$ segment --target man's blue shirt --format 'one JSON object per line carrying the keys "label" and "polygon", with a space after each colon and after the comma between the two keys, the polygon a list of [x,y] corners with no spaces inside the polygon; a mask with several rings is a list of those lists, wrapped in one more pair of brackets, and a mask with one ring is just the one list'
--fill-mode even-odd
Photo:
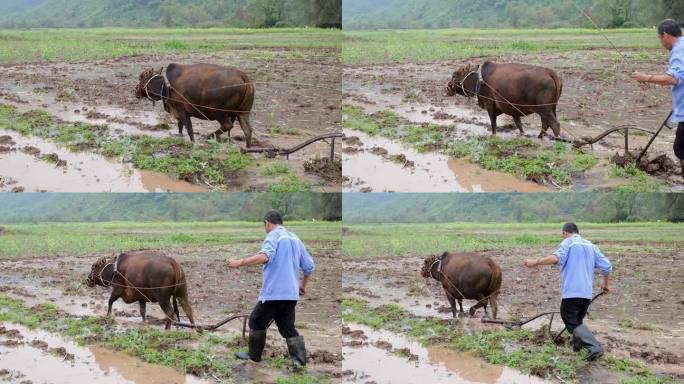
{"label": "man's blue shirt", "polygon": [[677,80],[677,85],[673,86],[672,91],[672,104],[673,112],[672,121],[676,123],[684,122],[684,41],[680,36],[677,40],[673,47],[671,52],[667,74]]}
{"label": "man's blue shirt", "polygon": [[263,267],[263,277],[262,286],[258,300],[262,302],[278,300],[299,300],[299,286],[300,268],[306,276],[314,272],[314,262],[301,240],[295,235],[282,226],[278,226],[267,235],[260,252],[266,254],[269,260]]}
{"label": "man's blue shirt", "polygon": [[604,276],[608,274],[613,270],[610,262],[595,245],[588,241],[581,238],[579,233],[565,239],[560,245],[558,249],[555,253],[558,259],[558,265],[560,269],[562,277],[561,286],[561,298],[581,298],[592,299],[592,292],[594,269],[598,268]]}

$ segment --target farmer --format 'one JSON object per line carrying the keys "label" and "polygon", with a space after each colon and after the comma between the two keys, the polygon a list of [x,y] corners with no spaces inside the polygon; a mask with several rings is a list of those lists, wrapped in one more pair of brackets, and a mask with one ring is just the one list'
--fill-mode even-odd
{"label": "farmer", "polygon": [[[314,270],[314,263],[301,240],[283,226],[283,220],[281,214],[275,210],[269,210],[264,217],[264,226],[267,236],[260,251],[256,255],[240,260],[226,260],[228,268],[236,268],[263,264],[263,274],[262,285],[258,301],[249,318],[249,352],[237,352],[236,356],[240,359],[259,362],[265,345],[267,329],[274,320],[280,333],[286,340],[290,357],[297,364],[306,365],[307,355],[303,338],[295,328],[295,308],[300,295],[306,294],[307,284],[310,276]],[[303,272],[303,279],[299,282],[300,268]]]}
{"label": "farmer", "polygon": [[586,360],[591,361],[603,355],[603,349],[587,326],[582,323],[591,302],[594,271],[598,267],[604,277],[602,290],[608,293],[610,283],[611,263],[594,244],[580,237],[578,226],[574,223],[566,223],[561,230],[564,238],[555,254],[539,259],[526,259],[524,265],[531,268],[541,265],[558,265],[562,274],[561,287],[561,299],[560,314],[566,328],[573,336],[573,344],[575,353],[585,346],[589,351]]}
{"label": "farmer", "polygon": [[682,32],[679,26],[674,20],[666,19],[661,22],[658,27],[658,33],[660,42],[664,48],[671,51],[669,62],[669,66],[666,74],[660,75],[650,75],[635,71],[631,77],[641,83],[651,83],[664,86],[672,86],[672,104],[673,110],[672,121],[678,124],[674,145],[674,150],[675,154],[680,161],[683,178],[684,176],[684,43],[682,40]]}

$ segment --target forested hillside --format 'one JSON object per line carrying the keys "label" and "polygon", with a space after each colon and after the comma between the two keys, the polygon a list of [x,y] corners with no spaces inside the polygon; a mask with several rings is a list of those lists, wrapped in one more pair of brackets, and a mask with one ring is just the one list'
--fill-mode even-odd
{"label": "forested hillside", "polygon": [[534,28],[583,27],[593,27],[591,22],[576,7],[584,11],[600,26],[606,28],[639,27],[649,27],[666,17],[684,20],[684,1],[676,0],[501,0],[483,1],[461,0],[343,0],[343,11],[344,29],[399,29],[464,27],[477,28]]}
{"label": "forested hillside", "polygon": [[85,222],[108,221],[226,221],[237,220],[260,221],[266,211],[272,207],[281,210],[287,220],[341,220],[341,199],[339,194],[294,193],[290,194],[249,193],[211,194],[72,194],[65,193],[54,194],[0,194],[0,223],[41,222]]}
{"label": "forested hillside", "polygon": [[241,27],[260,28],[283,27],[339,27],[341,23],[341,0],[1,0],[0,5],[0,28],[37,27],[217,27]]}
{"label": "forested hillside", "polygon": [[343,216],[345,222],[354,223],[398,222],[411,223],[466,222],[562,222],[571,220],[597,222],[650,221],[671,221],[684,222],[684,194],[664,194],[600,193],[536,194],[532,193],[518,194],[414,194],[410,193],[392,194],[383,193],[369,194],[348,193],[343,196]]}

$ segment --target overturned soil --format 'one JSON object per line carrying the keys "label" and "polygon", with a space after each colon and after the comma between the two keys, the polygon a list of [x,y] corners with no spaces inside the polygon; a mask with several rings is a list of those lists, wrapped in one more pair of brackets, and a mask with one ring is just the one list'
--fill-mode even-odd
{"label": "overturned soil", "polygon": [[[231,246],[211,247],[190,246],[165,250],[166,254],[180,262],[186,274],[189,285],[189,295],[197,324],[205,325],[215,324],[233,314],[248,314],[256,302],[261,284],[261,269],[256,267],[242,269],[237,272],[228,270],[224,263],[226,258],[240,258],[251,251],[244,244]],[[89,289],[82,282],[87,276],[93,263],[100,257],[111,254],[94,254],[82,256],[52,258],[48,259],[38,258],[7,260],[0,260],[0,293],[23,300],[28,305],[43,303],[52,303],[64,311],[74,315],[105,316],[107,309],[108,289],[101,287]],[[339,376],[341,368],[341,324],[338,294],[341,290],[341,263],[338,242],[322,242],[315,245],[316,272],[310,282],[308,292],[297,305],[297,327],[305,339],[309,356],[309,372],[315,374],[325,374],[332,377]],[[113,304],[113,313],[119,326],[127,328],[152,327],[163,328],[163,315],[157,304],[148,304],[147,309],[147,323],[142,323],[137,303],[127,304],[120,300]],[[238,381],[251,382],[273,382],[279,375],[266,365],[244,364],[234,374]],[[272,356],[287,355],[287,348],[275,325],[269,329],[265,355]],[[215,332],[234,334],[242,331],[242,321],[233,321]],[[13,369],[22,373],[29,366],[19,364]],[[181,321],[188,321],[181,309]],[[9,328],[14,325],[4,324]]]}
{"label": "overturned soil", "polygon": [[[299,52],[289,49],[254,49],[229,50],[210,53],[186,53],[124,57],[93,61],[75,62],[56,62],[3,66],[3,78],[0,82],[0,104],[15,106],[20,112],[41,109],[66,122],[83,122],[98,125],[104,123],[120,135],[140,135],[167,137],[178,135],[176,124],[160,103],[136,100],[134,93],[140,72],[148,68],[159,68],[172,63],[212,63],[240,68],[250,76],[256,87],[256,98],[251,118],[256,146],[290,148],[312,137],[340,130],[341,74],[338,51],[334,49],[304,49]],[[297,175],[326,191],[340,190],[338,181],[303,170],[307,160],[329,156],[331,147],[323,142],[317,142],[290,156],[288,163]],[[266,190],[271,183],[261,175],[260,168],[248,168],[227,186],[229,190]],[[217,123],[193,119],[193,128],[200,143],[218,128]],[[237,122],[231,134],[235,144],[244,147],[244,136]],[[99,189],[103,191],[116,190],[119,186],[113,181],[101,181]],[[17,165],[0,165],[0,175],[3,175]],[[79,151],[79,155],[86,163],[91,154]],[[254,156],[266,165],[270,160],[259,154]],[[32,169],[33,164],[23,160],[21,167]],[[49,184],[36,189],[58,190]],[[80,190],[78,185],[73,187],[74,192]],[[0,159],[10,155],[0,153]],[[170,191],[178,191],[171,186]]]}
{"label": "overturned soil", "polygon": [[[596,300],[591,306],[586,322],[603,345],[608,356],[627,357],[643,362],[655,373],[667,374],[684,381],[683,359],[684,335],[681,318],[684,301],[679,300],[682,284],[684,252],[671,244],[648,243],[624,245],[622,251],[608,253],[614,265],[613,285],[610,293]],[[372,307],[393,303],[417,317],[452,318],[451,311],[440,284],[432,279],[426,280],[420,277],[423,257],[407,256],[347,260],[343,288],[346,295],[368,301]],[[499,319],[526,319],[543,312],[558,310],[560,304],[559,293],[559,274],[556,268],[548,267],[530,270],[521,265],[526,258],[536,258],[554,251],[543,247],[528,246],[505,251],[486,251],[481,253],[492,258],[503,268],[503,282],[499,299]],[[598,363],[582,368],[577,378],[591,382],[599,378],[605,383],[619,382],[620,377],[610,370],[605,359]],[[473,317],[461,318],[467,329],[503,329],[496,325],[481,323],[484,311],[480,308]],[[367,340],[344,335],[346,348],[368,344]],[[549,324],[549,317],[544,317],[524,327],[534,330]],[[562,323],[557,315],[552,327],[555,332],[562,330]],[[464,300],[464,311],[475,303]],[[438,364],[434,361],[421,362],[415,365]],[[442,379],[439,370],[435,370],[435,380]],[[611,242],[601,242],[598,246],[609,247]],[[374,353],[347,351],[353,354]],[[344,369],[355,369],[346,364]],[[598,285],[599,275],[594,279]]]}
{"label": "overturned soil", "polygon": [[[558,115],[562,130],[562,137],[571,140],[597,136],[609,128],[624,125],[632,125],[653,131],[657,130],[671,109],[670,92],[666,87],[642,88],[628,77],[633,70],[651,73],[662,73],[667,65],[667,54],[660,50],[625,51],[631,66],[627,70],[603,49],[547,54],[512,55],[402,64],[347,66],[344,71],[343,91],[345,103],[362,108],[368,115],[383,110],[392,110],[408,121],[417,124],[456,125],[464,141],[471,137],[492,135],[487,112],[478,107],[476,100],[459,96],[445,97],[445,88],[455,70],[468,64],[480,64],[486,61],[524,63],[548,67],[556,71],[563,81],[563,91],[558,108]],[[601,160],[597,168],[573,183],[573,190],[602,190],[615,188],[615,181],[603,170],[614,153],[624,153],[624,136],[620,133],[615,133],[588,148]],[[672,148],[676,130],[665,128],[649,150],[653,157],[664,155],[676,161]],[[663,167],[652,167],[652,176],[673,191],[684,190],[684,182],[677,167],[663,172]],[[511,118],[500,115],[497,135],[506,138],[518,137],[518,133]],[[651,139],[649,134],[631,131],[629,138],[630,151],[637,153]],[[531,115],[522,119],[527,137],[536,138],[542,124],[537,115]],[[354,177],[367,182],[376,175],[370,170]],[[438,169],[441,161],[433,166]]]}

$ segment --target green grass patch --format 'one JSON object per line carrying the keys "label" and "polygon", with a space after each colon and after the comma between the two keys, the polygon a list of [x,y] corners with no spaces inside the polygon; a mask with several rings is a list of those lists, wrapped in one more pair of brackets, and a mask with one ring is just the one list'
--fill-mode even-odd
{"label": "green grass patch", "polygon": [[630,163],[624,166],[612,165],[610,169],[610,176],[628,179],[627,183],[615,187],[617,192],[635,193],[652,192],[659,192],[662,188],[662,184],[643,171],[637,168],[636,165]]}
{"label": "green grass patch", "polygon": [[129,162],[139,169],[165,173],[175,178],[198,184],[205,183],[220,188],[228,185],[235,174],[253,163],[252,157],[242,154],[236,146],[210,141],[204,144],[195,146],[181,138],[160,138],[143,135],[115,135],[105,126],[96,126],[88,124],[67,124],[56,121],[43,111],[32,111],[21,115],[13,106],[0,106],[0,128],[12,130],[25,135],[33,135],[45,139],[53,140],[73,151],[91,151],[109,157],[119,158],[123,161]]}
{"label": "green grass patch", "polygon": [[[118,252],[133,249],[156,248],[172,248],[190,244],[201,244],[207,246],[216,246],[243,243],[247,246],[259,247],[264,237],[263,227],[261,223],[235,221],[235,222],[118,222],[82,223],[3,224],[4,231],[0,237],[0,258],[79,255],[95,253]],[[340,241],[340,224],[328,222],[292,222],[286,223],[287,227],[300,236],[305,243],[312,240],[329,241]],[[313,253],[316,248],[316,243],[307,244]]]}
{"label": "green grass patch", "polygon": [[[419,224],[394,223],[390,224],[344,224],[347,229],[342,246],[343,256],[353,258],[359,257],[366,258],[393,256],[424,256],[432,254],[440,254],[445,251],[481,251],[491,249],[515,251],[516,248],[533,246],[542,247],[548,251],[554,251],[561,241],[560,230],[563,223],[463,223]],[[661,243],[669,243],[683,245],[681,235],[683,225],[671,223],[634,223],[595,224],[591,223],[578,223],[584,236],[600,245],[604,252],[610,252],[609,243],[617,241],[635,241]]]}
{"label": "green grass patch", "polygon": [[[88,316],[74,317],[49,304],[26,307],[22,301],[0,295],[0,320],[23,325],[33,329],[40,329],[59,334],[82,345],[95,344],[122,351],[137,357],[148,363],[172,367],[183,373],[189,373],[202,377],[216,377],[222,380],[230,380],[234,368],[241,363],[234,356],[235,351],[245,347],[246,341],[240,336],[223,336],[207,333],[201,335],[193,331],[165,330],[155,327],[136,329],[119,329],[112,318],[105,318]],[[264,361],[270,366],[283,370],[287,374],[285,383],[317,383],[327,381],[326,377],[313,376],[306,373],[291,374],[285,364],[275,363],[271,360],[282,362],[286,360],[281,356],[273,358],[266,356]]]}
{"label": "green grass patch", "polygon": [[[565,52],[612,47],[596,29],[567,28],[549,29],[454,29],[407,30],[357,31],[345,31],[342,59],[345,64],[368,64],[401,63],[461,59],[475,57],[557,52]],[[640,29],[615,29],[601,30],[623,52],[627,49],[660,49],[652,29],[642,28]],[[607,55],[618,56],[611,51]],[[635,51],[634,55],[641,54]]]}
{"label": "green grass patch", "polygon": [[[96,28],[92,29],[26,29],[0,30],[0,40],[4,44],[0,50],[0,64],[9,64],[52,61],[79,61],[137,55],[157,55],[166,53],[189,52],[214,52],[231,49],[260,48],[265,50],[249,53],[253,56],[261,56],[265,58],[276,55],[292,59],[307,59],[318,55],[313,49],[340,49],[342,37],[340,30],[308,28],[242,29],[234,28],[207,28],[197,29],[189,28],[167,29]],[[281,52],[270,52],[267,48],[290,48]]]}

